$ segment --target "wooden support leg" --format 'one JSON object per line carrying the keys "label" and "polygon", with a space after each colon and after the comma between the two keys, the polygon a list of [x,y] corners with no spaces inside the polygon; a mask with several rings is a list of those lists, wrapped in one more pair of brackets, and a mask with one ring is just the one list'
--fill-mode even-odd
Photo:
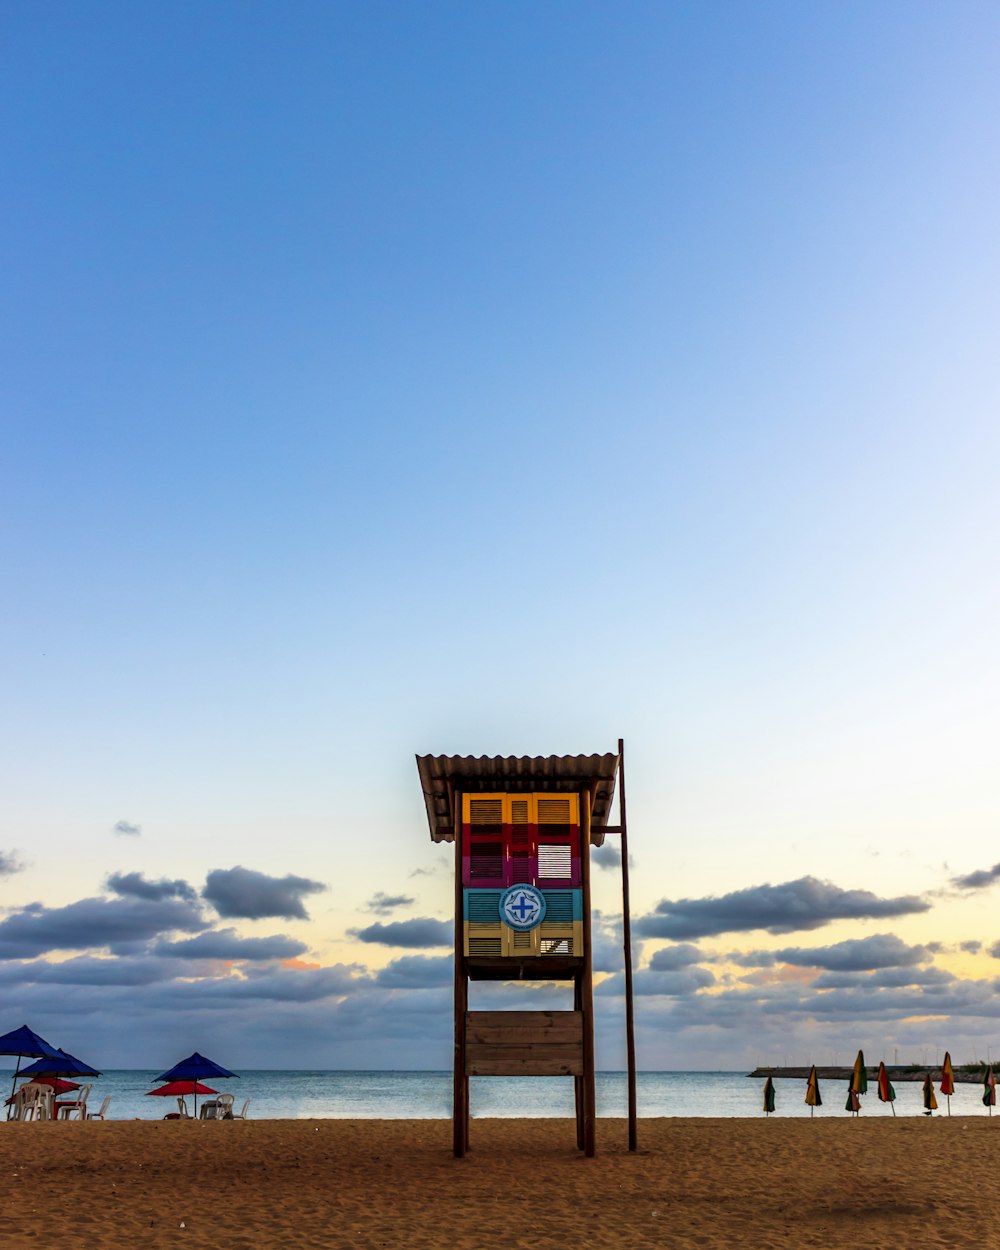
{"label": "wooden support leg", "polygon": [[581,871],[583,894],[583,916],[585,960],[580,982],[581,1006],[583,1017],[583,1146],[586,1157],[594,1157],[596,1153],[596,1108],[593,989],[590,868],[591,798],[588,790],[580,793],[581,813]]}
{"label": "wooden support leg", "polygon": [[[574,1076],[574,1096],[576,1123],[576,1130],[577,1146],[579,1150],[584,1150],[584,1092],[582,1076]],[[582,997],[580,979],[577,975],[574,979],[574,1011],[582,1011]]]}

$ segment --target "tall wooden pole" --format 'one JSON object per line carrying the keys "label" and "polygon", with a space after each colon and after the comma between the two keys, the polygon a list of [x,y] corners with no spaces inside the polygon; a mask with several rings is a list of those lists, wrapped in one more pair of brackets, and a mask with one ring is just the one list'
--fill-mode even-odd
{"label": "tall wooden pole", "polygon": [[619,808],[620,812],[623,900],[623,921],[626,1029],[628,1079],[628,1136],[629,1150],[634,1153],[637,1149],[637,1091],[634,1014],[632,951],[630,913],[629,872],[629,860],[627,831],[624,740],[620,738],[618,742],[619,764]]}
{"label": "tall wooden pole", "polygon": [[468,986],[464,955],[463,886],[463,848],[462,795],[456,791],[454,795],[455,895],[454,1015],[453,1136],[453,1153],[456,1158],[464,1157],[468,1144],[468,1081],[466,1075],[466,1043],[468,996]]}

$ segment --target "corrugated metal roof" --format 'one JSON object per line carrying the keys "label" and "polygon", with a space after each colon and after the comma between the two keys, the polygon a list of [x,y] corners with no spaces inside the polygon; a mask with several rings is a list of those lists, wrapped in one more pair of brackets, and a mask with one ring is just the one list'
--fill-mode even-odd
{"label": "corrugated metal roof", "polygon": [[614,792],[619,760],[617,752],[600,755],[529,757],[417,756],[416,760],[426,805],[431,837],[436,842],[455,840],[449,798],[453,791],[470,792],[504,791],[509,792],[544,791],[567,792],[588,789],[592,792],[591,840],[594,845],[602,846]]}

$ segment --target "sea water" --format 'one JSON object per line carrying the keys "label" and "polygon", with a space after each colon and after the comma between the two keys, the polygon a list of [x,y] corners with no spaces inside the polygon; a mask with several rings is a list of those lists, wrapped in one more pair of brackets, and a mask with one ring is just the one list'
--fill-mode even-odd
{"label": "sea water", "polygon": [[[233,1093],[237,1112],[248,1097],[250,1119],[301,1118],[445,1119],[451,1116],[452,1077],[450,1072],[243,1070],[237,1079],[207,1083],[220,1093]],[[640,1072],[636,1085],[640,1117],[762,1117],[763,1081],[740,1072]],[[573,1082],[567,1078],[492,1077],[471,1079],[471,1104],[473,1117],[573,1117]],[[110,1119],[156,1119],[177,1110],[176,1099],[147,1096],[158,1084],[155,1070],[110,1070],[94,1081],[88,1104],[96,1112],[106,1094],[113,1097],[108,1113]],[[604,1072],[595,1077],[598,1117],[624,1117],[627,1113],[627,1086],[625,1073]],[[776,1117],[809,1117],[810,1109],[804,1104],[805,1080],[776,1079]],[[816,1117],[845,1117],[847,1080],[821,1081],[822,1106],[816,1110]],[[951,1099],[952,1115],[987,1115],[980,1084],[960,1084]],[[923,1115],[921,1083],[896,1081],[896,1115]],[[889,1105],[879,1103],[873,1078],[862,1102],[862,1118],[893,1115]],[[947,1100],[938,1092],[939,1114],[947,1115]],[[8,1088],[13,1072],[6,1073]]]}

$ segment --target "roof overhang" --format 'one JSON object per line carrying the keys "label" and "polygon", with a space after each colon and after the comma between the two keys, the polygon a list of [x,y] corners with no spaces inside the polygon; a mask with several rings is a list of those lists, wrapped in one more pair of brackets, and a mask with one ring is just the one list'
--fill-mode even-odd
{"label": "roof overhang", "polygon": [[427,811],[431,837],[434,842],[454,841],[452,802],[454,793],[513,792],[572,792],[589,791],[591,798],[591,843],[598,846],[602,845],[613,798],[619,761],[617,752],[600,755],[528,757],[417,756],[416,760]]}

